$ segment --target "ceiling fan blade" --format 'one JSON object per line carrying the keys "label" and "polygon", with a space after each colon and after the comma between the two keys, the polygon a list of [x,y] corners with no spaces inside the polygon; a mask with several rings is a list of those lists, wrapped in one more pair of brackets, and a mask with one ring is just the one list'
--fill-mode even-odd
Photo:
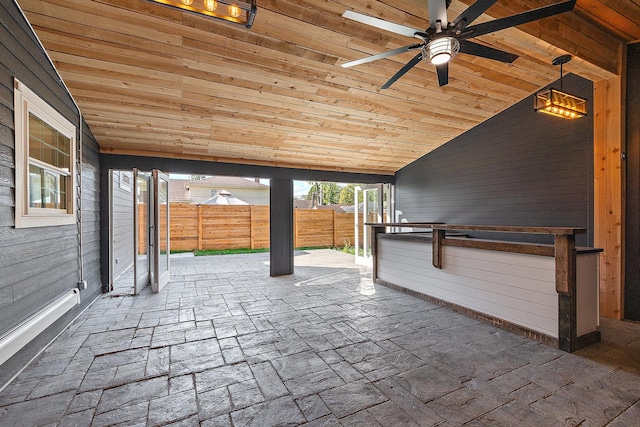
{"label": "ceiling fan blade", "polygon": [[482,35],[541,19],[572,10],[575,6],[576,0],[569,0],[559,3],[553,4],[511,16],[467,27],[461,37],[463,39]]}
{"label": "ceiling fan blade", "polygon": [[421,32],[419,30],[380,19],[349,10],[346,10],[342,16],[349,19],[368,25],[391,32],[409,37],[413,37],[416,32]]}
{"label": "ceiling fan blade", "polygon": [[457,29],[461,31],[469,25],[490,7],[495,4],[497,0],[478,0],[452,21],[452,26]]}
{"label": "ceiling fan blade", "polygon": [[387,89],[396,81],[417,64],[422,60],[422,52],[419,52],[415,57],[406,64],[395,74],[380,88],[382,89]]}
{"label": "ceiling fan blade", "polygon": [[439,86],[441,87],[448,84],[448,64],[450,63],[445,63],[443,64],[437,65],[436,68],[438,78]]}
{"label": "ceiling fan blade", "polygon": [[460,41],[460,52],[477,56],[495,60],[507,63],[511,63],[520,56],[514,54],[490,47],[466,40]]}
{"label": "ceiling fan blade", "polygon": [[436,28],[436,22],[440,21],[442,30],[446,29],[448,25],[447,10],[446,0],[428,0],[428,9],[429,15],[430,27],[435,30]]}
{"label": "ceiling fan blade", "polygon": [[358,65],[389,57],[406,52],[422,47],[423,44],[419,43],[391,50],[378,54],[352,61],[341,64],[342,68],[346,68]]}

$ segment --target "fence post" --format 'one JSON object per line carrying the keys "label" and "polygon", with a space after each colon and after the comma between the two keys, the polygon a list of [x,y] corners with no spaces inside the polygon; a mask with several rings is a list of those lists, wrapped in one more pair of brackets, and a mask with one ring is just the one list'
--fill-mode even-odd
{"label": "fence post", "polygon": [[251,249],[255,249],[255,240],[254,236],[255,232],[254,223],[254,209],[253,205],[250,205],[250,247]]}
{"label": "fence post", "polygon": [[199,204],[198,207],[198,250],[203,250],[203,210],[202,205]]}
{"label": "fence post", "polygon": [[337,241],[337,214],[336,210],[332,210],[333,214],[333,247],[337,247],[338,246]]}

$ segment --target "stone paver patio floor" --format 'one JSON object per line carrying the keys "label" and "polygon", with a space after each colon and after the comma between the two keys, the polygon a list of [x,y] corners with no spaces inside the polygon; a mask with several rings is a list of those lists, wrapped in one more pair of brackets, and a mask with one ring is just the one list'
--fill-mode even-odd
{"label": "stone paver patio floor", "polygon": [[298,425],[311,426],[640,426],[640,324],[602,320],[603,342],[570,355],[416,298],[371,283],[371,270],[354,265],[351,256],[330,249],[296,253],[296,275],[277,278],[269,278],[269,253],[173,259],[171,281],[158,295],[147,291],[138,297],[102,295],[0,394],[0,426],[276,426]]}

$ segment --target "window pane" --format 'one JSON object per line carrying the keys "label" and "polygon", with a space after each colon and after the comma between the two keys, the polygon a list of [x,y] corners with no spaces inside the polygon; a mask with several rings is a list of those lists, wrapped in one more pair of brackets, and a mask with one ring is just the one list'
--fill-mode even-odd
{"label": "window pane", "polygon": [[29,126],[30,134],[39,139],[43,139],[43,131],[42,127],[44,122],[32,114],[30,112],[29,117]]}
{"label": "window pane", "polygon": [[69,149],[70,139],[59,133],[58,134],[58,167],[62,169],[69,170]]}
{"label": "window pane", "polygon": [[42,190],[43,190],[42,186],[43,180],[44,170],[38,167],[33,165],[29,165],[29,206],[37,208],[43,207],[42,203],[43,201]]}
{"label": "window pane", "polygon": [[63,176],[57,173],[49,171],[31,164],[29,166],[29,207],[36,208],[66,209],[67,205],[66,194],[66,190],[69,177]]}
{"label": "window pane", "polygon": [[51,126],[32,114],[30,114],[29,121],[29,157],[45,162],[60,169],[69,170],[70,156],[70,139],[60,133]]}
{"label": "window pane", "polygon": [[58,175],[58,181],[59,185],[58,192],[57,208],[67,210],[67,194],[66,189],[68,188],[68,184],[70,177],[62,175]]}
{"label": "window pane", "polygon": [[42,144],[39,139],[31,138],[31,140],[29,146],[29,156],[32,158],[38,159],[42,159],[43,157],[42,148],[43,148]]}
{"label": "window pane", "polygon": [[40,160],[44,161],[45,162],[54,166],[58,166],[56,164],[56,152],[54,148],[50,145],[43,143],[43,156]]}

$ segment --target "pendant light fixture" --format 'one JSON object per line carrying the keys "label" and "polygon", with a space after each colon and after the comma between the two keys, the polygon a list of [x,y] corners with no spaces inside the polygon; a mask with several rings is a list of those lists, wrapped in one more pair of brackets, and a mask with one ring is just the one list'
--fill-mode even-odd
{"label": "pendant light fixture", "polygon": [[247,28],[251,28],[257,12],[256,0],[147,0],[152,2],[157,3],[204,16],[222,20],[232,23],[242,25]]}
{"label": "pendant light fixture", "polygon": [[555,58],[552,62],[553,65],[560,65],[560,90],[552,88],[543,90],[536,93],[534,100],[534,107],[536,111],[567,119],[576,119],[587,115],[587,100],[580,97],[563,92],[562,81],[563,70],[562,66],[571,60],[571,55],[565,55]]}

